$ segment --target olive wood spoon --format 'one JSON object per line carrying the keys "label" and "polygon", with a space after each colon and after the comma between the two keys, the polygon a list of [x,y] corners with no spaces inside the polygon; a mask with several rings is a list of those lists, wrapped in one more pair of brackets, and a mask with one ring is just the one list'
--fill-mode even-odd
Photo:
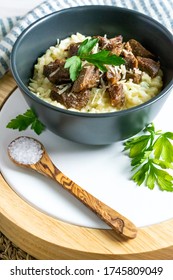
{"label": "olive wood spoon", "polygon": [[107,224],[114,230],[119,234],[128,238],[135,238],[137,234],[137,229],[135,225],[125,217],[96,198],[78,185],[61,172],[53,163],[51,160],[44,147],[40,142],[33,138],[29,137],[23,137],[24,138],[31,139],[35,141],[41,145],[42,154],[39,159],[36,163],[28,164],[23,163],[19,162],[12,156],[9,148],[13,142],[22,137],[19,137],[15,140],[12,141],[8,147],[8,154],[11,160],[15,163],[20,166],[24,166],[32,169],[48,177],[49,177],[57,182],[65,189],[80,201],[91,210]]}

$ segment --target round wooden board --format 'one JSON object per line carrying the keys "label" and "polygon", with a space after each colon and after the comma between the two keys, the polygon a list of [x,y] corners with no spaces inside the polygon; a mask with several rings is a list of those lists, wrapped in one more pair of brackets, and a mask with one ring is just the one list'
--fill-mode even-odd
{"label": "round wooden board", "polygon": [[[173,219],[151,226],[138,229],[138,234],[136,238],[127,240],[119,236],[112,230],[106,230],[94,229],[77,226],[62,222],[47,215],[39,211],[32,207],[19,197],[6,182],[0,173],[0,230],[13,242],[22,249],[37,259],[58,259],[62,260],[67,259],[73,260],[94,259],[102,260],[107,259],[123,259],[127,260],[140,259],[173,259]],[[0,81],[0,108],[4,103],[16,87],[16,84],[9,72]]]}

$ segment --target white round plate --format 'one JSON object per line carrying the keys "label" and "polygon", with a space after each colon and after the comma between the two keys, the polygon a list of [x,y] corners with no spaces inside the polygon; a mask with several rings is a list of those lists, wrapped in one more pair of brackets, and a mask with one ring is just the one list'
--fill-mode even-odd
{"label": "white round plate", "polygon": [[[124,143],[120,142],[105,146],[90,146],[74,143],[61,138],[47,130],[39,136],[29,129],[22,132],[6,128],[7,123],[19,114],[22,114],[29,108],[18,88],[9,98],[4,105],[0,113],[0,149],[1,153],[0,160],[0,169],[6,181],[17,194],[34,207],[60,220],[73,224],[89,227],[106,229],[110,228],[97,218],[97,216],[53,181],[33,171],[23,168],[17,166],[10,161],[7,154],[7,145],[14,139],[22,135],[34,137],[43,143],[55,165],[66,175],[83,188],[128,218],[138,227],[146,226],[164,221],[173,217],[173,193],[162,191],[156,186],[152,191],[143,185],[139,187],[130,179],[131,175],[130,159],[122,152]],[[173,131],[172,123],[173,113],[172,109],[173,99],[173,95],[171,94],[154,122],[156,129],[160,129],[164,131]]]}

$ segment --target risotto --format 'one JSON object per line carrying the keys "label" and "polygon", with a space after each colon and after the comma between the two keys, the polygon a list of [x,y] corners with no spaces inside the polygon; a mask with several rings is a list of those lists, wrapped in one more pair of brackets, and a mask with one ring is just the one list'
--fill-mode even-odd
{"label": "risotto", "polygon": [[[82,42],[93,37],[87,37],[78,33],[59,42],[54,46],[50,47],[43,56],[39,57],[37,63],[34,67],[34,74],[30,81],[29,86],[30,91],[45,101],[55,106],[70,110],[93,113],[101,113],[122,110],[139,105],[149,100],[155,96],[161,91],[163,83],[162,80],[162,71],[159,62],[152,53],[147,50],[139,43],[133,39],[124,43],[121,35],[111,39],[106,37],[96,36],[97,40],[91,51],[92,54],[96,54],[100,51],[107,50],[112,54],[123,58],[124,62],[119,65],[105,65],[106,71],[99,69],[87,61],[82,61],[82,69],[75,82],[69,76],[69,70],[64,63],[69,58],[77,55],[79,49]],[[57,75],[60,77],[58,81]],[[86,81],[88,81],[88,86]]]}

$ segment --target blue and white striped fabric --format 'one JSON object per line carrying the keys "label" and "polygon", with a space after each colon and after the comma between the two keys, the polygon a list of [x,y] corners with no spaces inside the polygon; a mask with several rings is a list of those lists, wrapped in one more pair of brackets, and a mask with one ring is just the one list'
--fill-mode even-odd
{"label": "blue and white striped fabric", "polygon": [[173,0],[58,0],[49,0],[44,2],[22,17],[16,17],[18,16],[12,18],[0,19],[0,78],[9,70],[9,65],[10,55],[13,45],[17,38],[23,30],[36,20],[48,14],[59,10],[65,8],[84,5],[111,5],[136,10],[149,16],[153,18],[161,23],[171,32],[173,31],[173,20],[172,16],[173,12]]}

